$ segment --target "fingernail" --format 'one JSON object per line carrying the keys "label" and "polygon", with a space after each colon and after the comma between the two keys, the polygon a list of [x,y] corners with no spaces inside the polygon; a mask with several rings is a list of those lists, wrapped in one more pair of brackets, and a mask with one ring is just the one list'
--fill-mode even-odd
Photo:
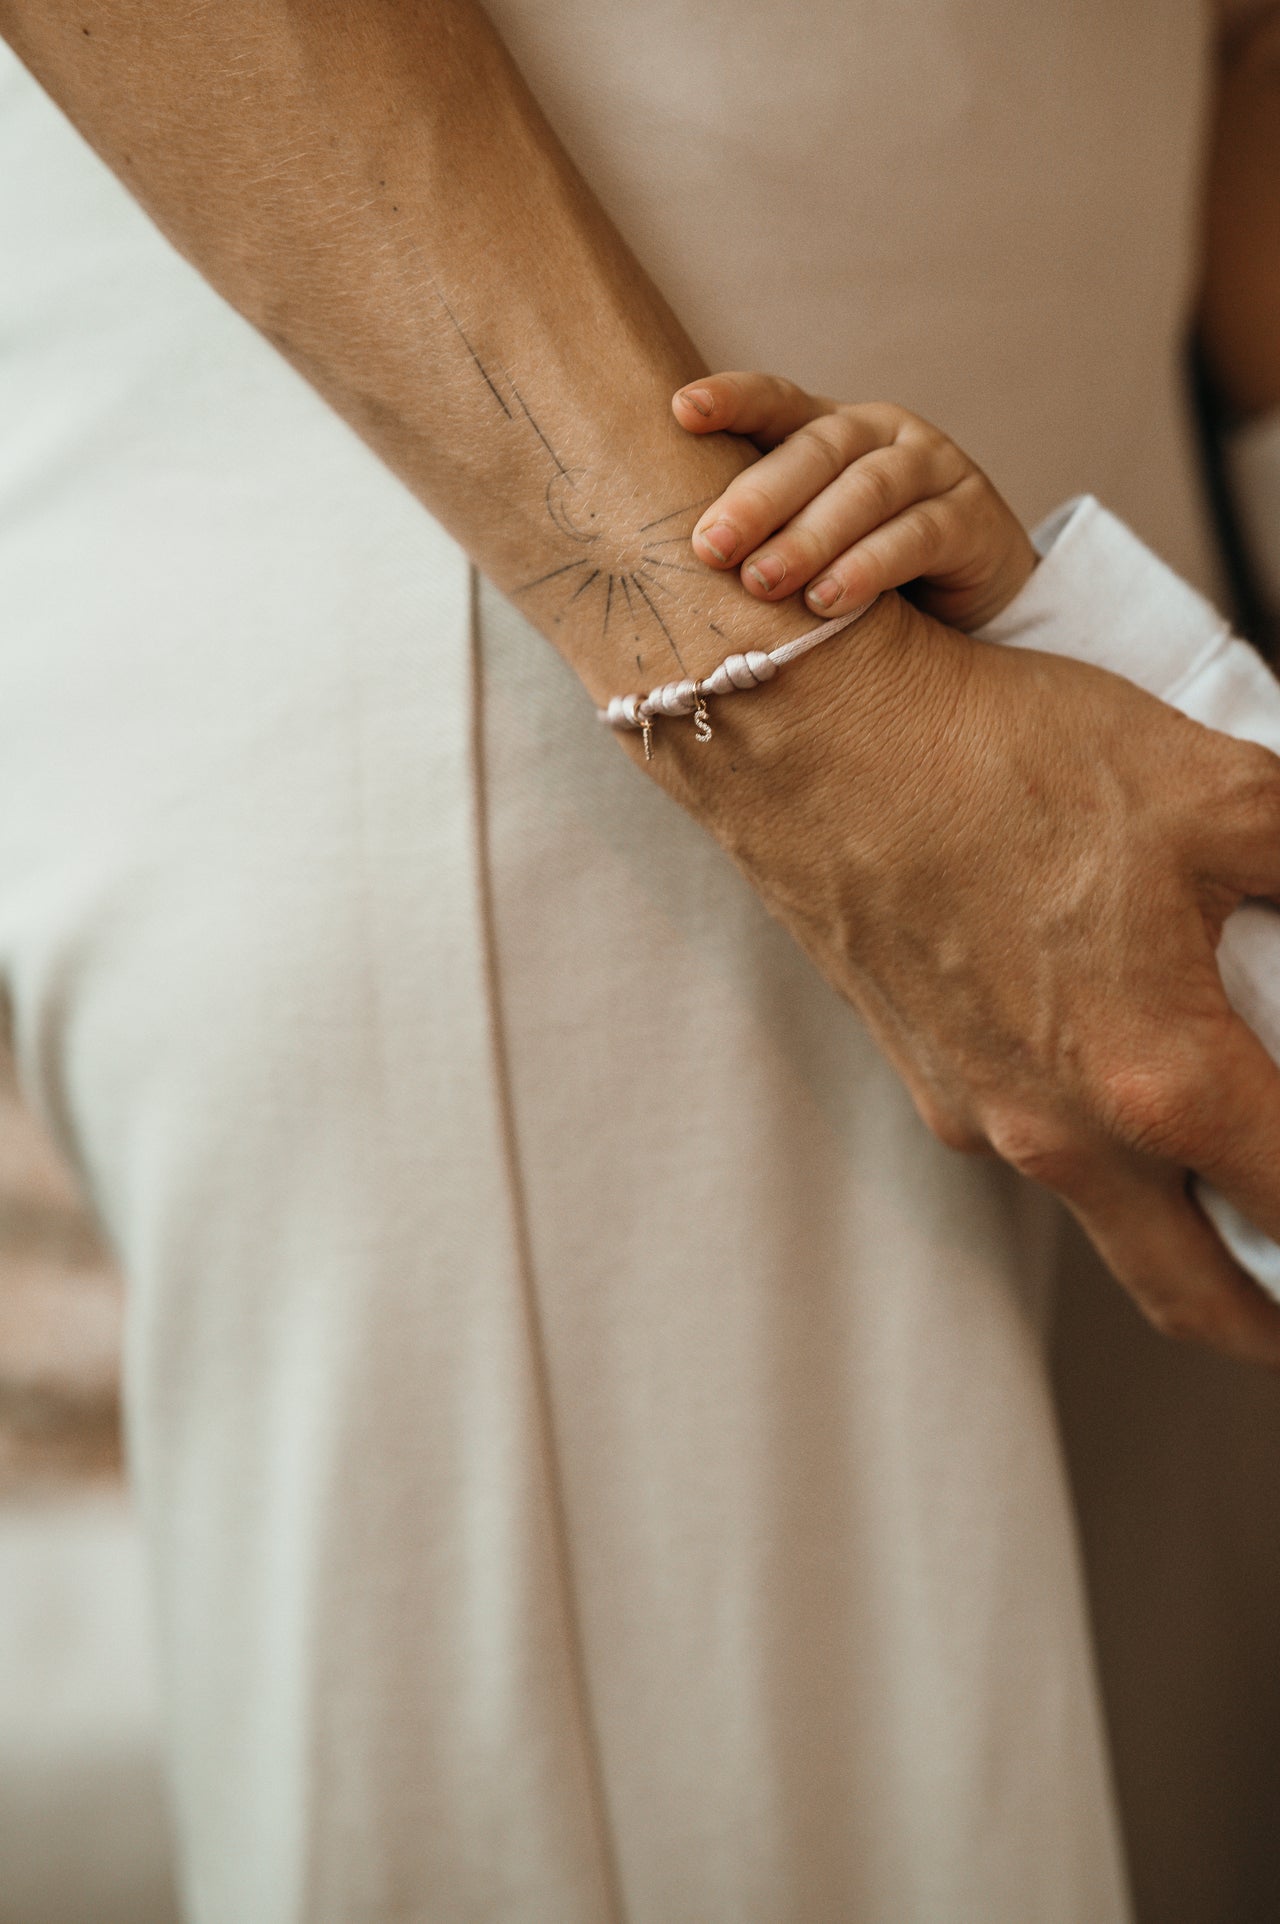
{"label": "fingernail", "polygon": [[828,576],[809,587],[805,599],[820,609],[826,609],[838,598],[840,586],[836,578]]}
{"label": "fingernail", "polygon": [[680,390],[680,398],[704,416],[708,416],[713,412],[714,398],[708,390],[696,387]]}
{"label": "fingernail", "polygon": [[775,589],[783,579],[786,571],[785,563],[777,555],[764,555],[748,564],[745,571],[758,585],[768,591]]}
{"label": "fingernail", "polygon": [[721,521],[714,524],[708,529],[695,531],[693,538],[698,544],[706,548],[715,558],[723,563],[729,561],[738,546],[738,535],[731,525]]}

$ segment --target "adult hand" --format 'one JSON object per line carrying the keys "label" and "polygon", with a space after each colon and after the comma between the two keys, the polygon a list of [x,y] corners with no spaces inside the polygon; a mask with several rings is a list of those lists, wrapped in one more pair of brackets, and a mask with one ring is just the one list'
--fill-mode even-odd
{"label": "adult hand", "polygon": [[846,638],[790,669],[759,696],[718,705],[719,774],[686,729],[668,728],[651,770],[709,825],[830,982],[861,1011],[937,1137],[960,1151],[993,1151],[1065,1200],[1113,1271],[1158,1330],[1280,1367],[1280,1312],[1234,1264],[1188,1192],[1188,1171],[1206,1176],[1266,1232],[1280,1238],[1280,1071],[1226,1003],[1214,955],[1224,920],[1244,896],[1280,897],[1280,759],[1197,725],[1120,678],[1067,659],[977,644],[890,595]]}
{"label": "adult hand", "polygon": [[[712,753],[673,724],[651,768],[714,831],[834,984],[860,1008],[903,1074],[930,1126],[959,1148],[991,1147],[1063,1195],[1159,1326],[1280,1364],[1280,1314],[1235,1270],[1183,1189],[1187,1167],[1205,1174],[1266,1232],[1280,1237],[1280,1076],[1225,1005],[1212,958],[1216,931],[1242,893],[1280,893],[1280,776],[1263,752],[1203,732],[1116,679],[1065,661],[981,647],[887,596],[841,645],[795,665],[757,696],[719,705]],[[41,82],[210,282],[280,347],[566,656],[598,703],[676,656],[702,675],[733,645],[773,648],[813,622],[801,606],[760,605],[734,580],[671,569],[671,603],[646,610],[642,668],[631,624],[612,619],[613,588],[653,566],[654,542],[683,539],[746,462],[746,447],[718,433],[695,443],[670,420],[667,397],[706,365],[575,174],[481,9],[463,0],[418,13],[373,5],[303,10],[248,0],[196,11],[128,0],[85,35],[68,33],[62,7],[0,0],[0,27]],[[206,82],[235,68],[235,102]]]}

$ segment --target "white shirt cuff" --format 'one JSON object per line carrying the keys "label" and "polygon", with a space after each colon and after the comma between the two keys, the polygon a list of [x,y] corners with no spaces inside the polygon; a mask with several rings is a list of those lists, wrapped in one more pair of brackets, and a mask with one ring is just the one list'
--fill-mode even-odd
{"label": "white shirt cuff", "polygon": [[1043,557],[1021,591],[1000,615],[975,633],[978,639],[1072,657],[1119,674],[1176,706],[1178,694],[1229,633],[1229,623],[1208,601],[1164,564],[1129,528],[1091,496],[1082,496],[1061,506],[1034,531],[1033,541]]}

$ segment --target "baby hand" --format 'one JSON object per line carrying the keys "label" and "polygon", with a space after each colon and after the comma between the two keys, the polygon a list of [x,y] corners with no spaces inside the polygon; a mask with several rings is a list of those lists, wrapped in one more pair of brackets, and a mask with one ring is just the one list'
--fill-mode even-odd
{"label": "baby hand", "polygon": [[911,599],[926,612],[962,630],[975,630],[1001,611],[1029,578],[1038,558],[1025,530],[983,472],[940,429],[890,403],[842,404],[809,394],[781,376],[738,372],[707,376],[679,390],[671,403],[678,423],[692,434],[725,430],[749,437],[772,451],[737,477],[701,517],[691,537],[695,553],[710,568],[738,567],[746,589],[761,599],[780,600],[806,587],[805,600],[816,614],[833,618],[889,589],[914,583]]}

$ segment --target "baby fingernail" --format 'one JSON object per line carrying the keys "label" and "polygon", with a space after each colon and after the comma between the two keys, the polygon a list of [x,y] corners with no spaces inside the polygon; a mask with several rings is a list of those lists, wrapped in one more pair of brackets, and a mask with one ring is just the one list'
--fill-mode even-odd
{"label": "baby fingernail", "polygon": [[765,555],[747,564],[746,572],[758,585],[770,592],[779,585],[786,571],[785,563],[775,555]]}
{"label": "baby fingernail", "polygon": [[836,599],[840,591],[839,584],[835,578],[828,576],[813,584],[807,591],[806,599],[820,609],[827,609]]}
{"label": "baby fingernail", "polygon": [[738,536],[730,524],[717,522],[707,529],[696,531],[693,538],[699,545],[705,548],[720,562],[728,562],[738,545]]}
{"label": "baby fingernail", "polygon": [[702,415],[708,416],[713,412],[714,398],[708,390],[696,387],[681,390],[681,398]]}

